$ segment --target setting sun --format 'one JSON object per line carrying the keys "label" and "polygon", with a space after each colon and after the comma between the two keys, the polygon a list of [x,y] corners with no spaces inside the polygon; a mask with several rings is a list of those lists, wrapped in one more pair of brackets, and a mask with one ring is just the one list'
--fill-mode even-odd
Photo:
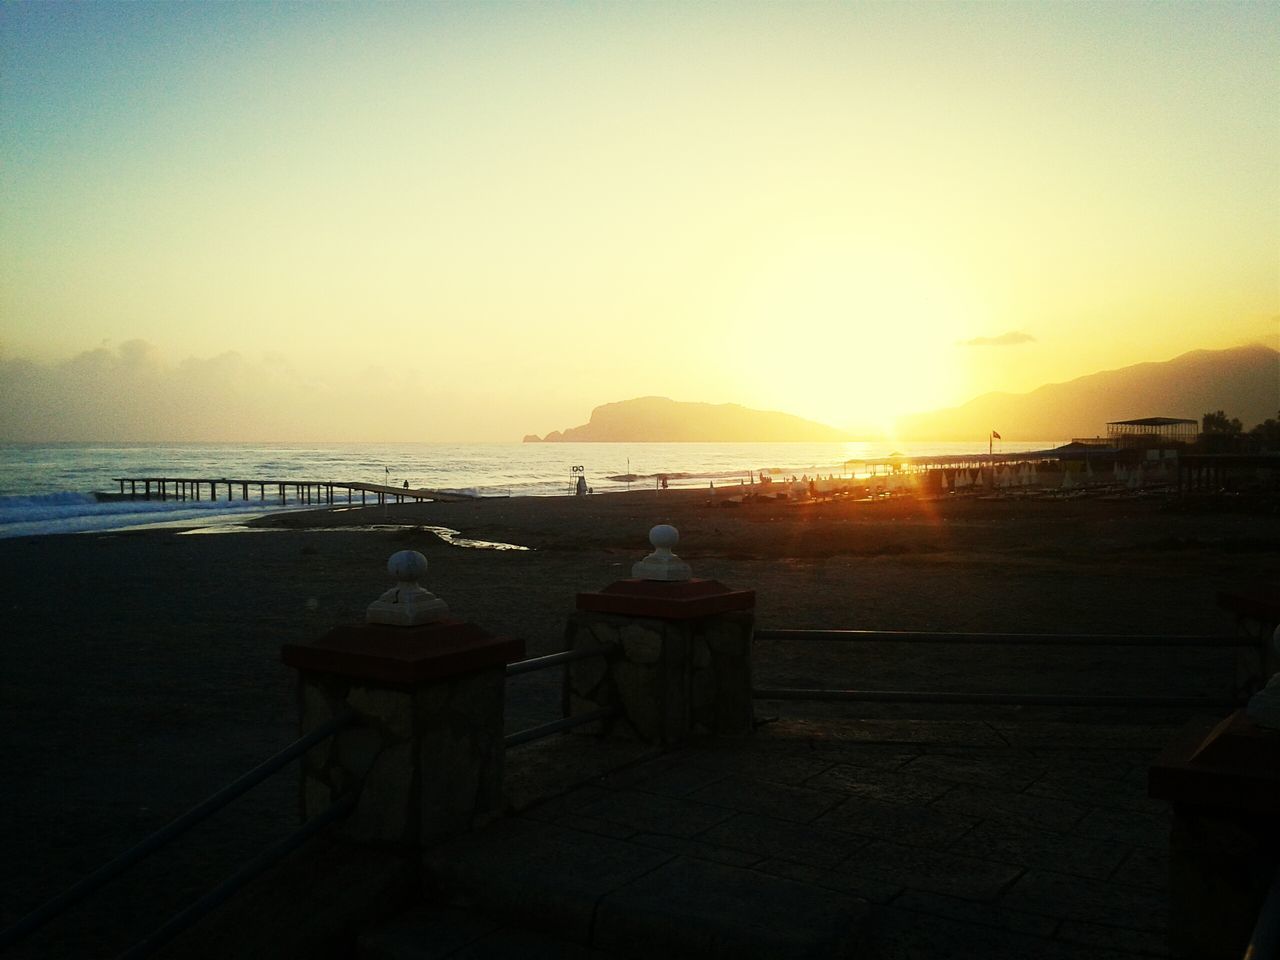
{"label": "setting sun", "polygon": [[[798,238],[761,257],[752,276],[746,277],[731,325],[736,334],[726,348],[742,378],[737,390],[764,394],[767,407],[790,410],[823,422],[857,424],[889,435],[899,415],[941,405],[965,386],[963,369],[953,361],[955,339],[971,328],[974,310],[959,279],[949,275],[951,264],[872,238]],[[769,371],[761,382],[751,382],[760,371]]]}

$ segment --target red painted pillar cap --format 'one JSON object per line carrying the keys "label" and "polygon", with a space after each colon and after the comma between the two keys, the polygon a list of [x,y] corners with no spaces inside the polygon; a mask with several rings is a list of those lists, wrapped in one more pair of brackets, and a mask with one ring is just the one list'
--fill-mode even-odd
{"label": "red painted pillar cap", "polygon": [[617,581],[598,592],[578,593],[576,606],[579,611],[676,620],[690,619],[734,611],[754,609],[755,603],[755,590],[736,591],[715,580],[697,578],[680,581],[661,581],[630,578]]}
{"label": "red painted pillar cap", "polygon": [[454,620],[442,620],[434,623],[411,626],[360,623],[339,625],[309,644],[285,644],[280,651],[283,663],[294,668],[389,684],[410,685],[424,681],[444,679],[521,659],[524,654],[524,641],[491,635],[475,624]]}

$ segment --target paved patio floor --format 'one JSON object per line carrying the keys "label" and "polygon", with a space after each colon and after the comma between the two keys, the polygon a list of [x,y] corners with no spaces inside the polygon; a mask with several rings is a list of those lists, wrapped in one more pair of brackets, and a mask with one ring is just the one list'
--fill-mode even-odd
{"label": "paved patio floor", "polygon": [[[780,719],[741,739],[712,738],[639,762],[540,800],[482,830],[431,851],[427,863],[438,893],[429,904],[364,937],[363,956],[416,958],[535,956],[627,957],[678,956],[718,957],[1091,958],[1166,957],[1168,812],[1146,796],[1146,769],[1178,727],[1164,724],[999,720],[854,720]],[[509,755],[515,783],[523,766],[570,763],[583,739],[569,735],[539,753]]]}

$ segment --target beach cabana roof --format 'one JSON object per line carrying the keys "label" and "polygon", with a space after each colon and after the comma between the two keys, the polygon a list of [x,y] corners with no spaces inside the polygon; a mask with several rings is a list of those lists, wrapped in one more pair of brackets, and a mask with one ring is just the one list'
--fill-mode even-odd
{"label": "beach cabana roof", "polygon": [[1108,426],[1129,426],[1154,427],[1180,425],[1198,425],[1198,421],[1193,419],[1158,417],[1143,418],[1108,422]]}
{"label": "beach cabana roof", "polygon": [[1182,418],[1158,417],[1150,417],[1107,422],[1109,438],[1128,444],[1158,440],[1181,442],[1191,442],[1198,436],[1199,424],[1197,420]]}

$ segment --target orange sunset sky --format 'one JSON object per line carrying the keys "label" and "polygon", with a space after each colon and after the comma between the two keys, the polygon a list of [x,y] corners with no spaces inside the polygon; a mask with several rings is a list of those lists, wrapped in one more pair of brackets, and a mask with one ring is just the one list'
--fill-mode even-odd
{"label": "orange sunset sky", "polygon": [[892,429],[894,417],[1196,349],[1280,341],[1280,5],[1269,3],[1031,3],[561,4],[5,4],[0,11],[0,415],[0,439],[507,440],[583,422],[593,405],[648,394],[782,410],[839,426]]}

